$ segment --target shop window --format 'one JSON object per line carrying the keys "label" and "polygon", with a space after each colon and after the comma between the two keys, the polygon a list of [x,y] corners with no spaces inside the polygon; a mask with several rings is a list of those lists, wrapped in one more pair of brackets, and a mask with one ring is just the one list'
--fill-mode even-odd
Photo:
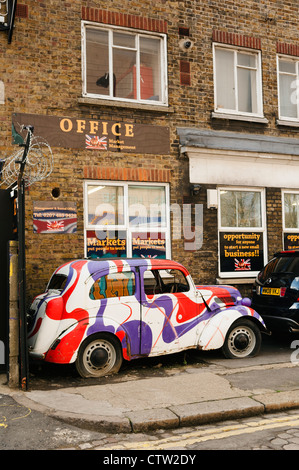
{"label": "shop window", "polygon": [[167,104],[166,91],[166,35],[129,31],[122,28],[108,27],[101,27],[83,23],[83,54],[84,58],[83,83],[83,96],[121,101],[146,102],[160,104]]}
{"label": "shop window", "polygon": [[282,120],[299,121],[299,101],[298,97],[299,69],[299,59],[294,59],[278,57],[277,61],[278,67],[278,86],[279,108],[279,118]]}
{"label": "shop window", "polygon": [[167,184],[152,184],[97,182],[85,182],[85,256],[90,257],[121,257],[170,258],[169,193],[169,188]]}
{"label": "shop window", "polygon": [[229,47],[214,45],[214,79],[215,101],[215,112],[222,113],[235,114],[262,117],[262,97],[261,74],[261,65],[260,52],[243,49],[236,49]]}
{"label": "shop window", "polygon": [[299,192],[293,191],[294,192],[285,191],[282,193],[283,213],[283,229],[284,245],[284,249],[289,250],[299,249]]}
{"label": "shop window", "polygon": [[89,295],[91,299],[96,300],[110,298],[114,297],[131,296],[135,294],[135,278],[134,273],[130,272],[123,272],[119,273],[115,273],[104,276],[95,281],[90,290],[90,294]]}
{"label": "shop window", "polygon": [[263,267],[265,263],[265,245],[266,241],[265,228],[265,212],[264,191],[256,189],[241,189],[219,188],[219,215],[218,219],[219,229],[219,272],[221,277],[254,277]]}

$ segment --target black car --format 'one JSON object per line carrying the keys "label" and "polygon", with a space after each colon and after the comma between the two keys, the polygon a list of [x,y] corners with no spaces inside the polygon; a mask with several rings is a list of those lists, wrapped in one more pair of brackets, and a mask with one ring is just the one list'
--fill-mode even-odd
{"label": "black car", "polygon": [[282,251],[275,254],[273,258],[263,269],[258,275],[256,279],[252,294],[252,306],[263,318],[268,329],[273,332],[286,332],[299,333],[299,251]]}

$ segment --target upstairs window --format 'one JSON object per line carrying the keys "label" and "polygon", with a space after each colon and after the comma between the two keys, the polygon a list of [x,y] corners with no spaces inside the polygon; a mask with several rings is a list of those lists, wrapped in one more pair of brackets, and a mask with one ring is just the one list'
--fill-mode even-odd
{"label": "upstairs window", "polygon": [[166,69],[166,36],[162,34],[157,34],[142,32],[134,32],[119,28],[109,27],[101,27],[83,23],[83,65],[83,96],[104,99],[145,103],[166,104],[167,98]]}
{"label": "upstairs window", "polygon": [[278,57],[278,85],[279,107],[279,118],[283,120],[283,119],[296,121],[299,120],[299,103],[298,94],[297,90],[299,82],[299,60],[287,58]]}
{"label": "upstairs window", "polygon": [[245,115],[262,117],[262,97],[260,53],[245,49],[236,49],[214,45],[214,76],[215,98],[215,112]]}

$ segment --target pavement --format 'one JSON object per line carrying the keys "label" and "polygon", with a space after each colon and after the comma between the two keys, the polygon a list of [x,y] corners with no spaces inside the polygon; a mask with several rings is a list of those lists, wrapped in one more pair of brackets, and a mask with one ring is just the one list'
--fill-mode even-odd
{"label": "pavement", "polygon": [[40,388],[34,380],[26,391],[10,388],[5,373],[0,374],[0,394],[9,395],[19,404],[79,427],[110,433],[148,432],[157,429],[167,429],[204,424],[265,414],[274,412],[299,408],[299,363],[290,361],[290,353],[288,352],[269,361],[268,355],[260,356],[258,363],[255,358],[238,360],[228,360],[217,356],[179,366],[161,367],[157,364],[145,374],[135,369],[126,370],[118,375],[90,381],[55,380]]}

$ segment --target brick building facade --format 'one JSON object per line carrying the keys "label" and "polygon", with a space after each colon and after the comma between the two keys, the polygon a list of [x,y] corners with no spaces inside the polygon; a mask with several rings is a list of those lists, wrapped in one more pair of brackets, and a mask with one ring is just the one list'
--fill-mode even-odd
{"label": "brick building facade", "polygon": [[[41,292],[54,268],[68,260],[91,255],[168,256],[186,265],[198,283],[234,283],[247,292],[255,275],[273,253],[283,247],[294,246],[299,227],[297,217],[299,147],[298,143],[299,115],[296,93],[299,77],[298,4],[297,0],[260,2],[180,1],[107,1],[24,0],[17,5],[12,42],[8,44],[5,32],[0,35],[2,68],[1,78],[2,94],[0,108],[1,152],[8,155],[14,148],[11,144],[11,124],[17,133],[21,133],[21,125],[34,125],[34,135],[44,137],[51,147],[54,159],[53,171],[46,179],[30,186],[26,192],[26,254],[28,299]],[[163,209],[157,218],[146,213],[147,229],[135,218],[129,204],[140,204],[148,208],[158,202]],[[58,217],[47,220],[47,212],[65,211],[74,224],[64,225]],[[111,208],[105,212],[97,207],[106,203]],[[120,194],[122,203],[115,203]]]}

